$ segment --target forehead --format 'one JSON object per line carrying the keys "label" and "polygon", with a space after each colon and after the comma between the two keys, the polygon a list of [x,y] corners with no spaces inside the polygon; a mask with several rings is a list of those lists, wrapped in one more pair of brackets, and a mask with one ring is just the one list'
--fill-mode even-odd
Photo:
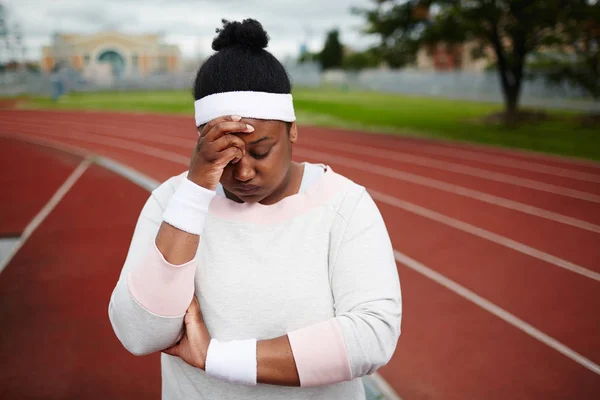
{"label": "forehead", "polygon": [[267,137],[271,139],[269,142],[280,139],[281,135],[287,132],[286,124],[282,121],[270,120],[265,120],[249,118],[242,118],[241,121],[245,123],[249,124],[255,128],[254,132],[251,133],[235,134],[243,139],[246,143],[251,143],[262,138]]}

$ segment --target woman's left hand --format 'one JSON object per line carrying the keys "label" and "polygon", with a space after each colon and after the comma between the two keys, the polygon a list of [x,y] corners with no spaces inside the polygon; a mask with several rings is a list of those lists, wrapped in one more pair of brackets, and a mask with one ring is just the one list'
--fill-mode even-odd
{"label": "woman's left hand", "polygon": [[211,339],[202,316],[197,298],[194,296],[192,301],[186,312],[184,320],[185,324],[185,328],[184,335],[177,344],[162,351],[167,354],[179,357],[184,361],[190,365],[201,369],[205,369],[205,364],[208,347]]}

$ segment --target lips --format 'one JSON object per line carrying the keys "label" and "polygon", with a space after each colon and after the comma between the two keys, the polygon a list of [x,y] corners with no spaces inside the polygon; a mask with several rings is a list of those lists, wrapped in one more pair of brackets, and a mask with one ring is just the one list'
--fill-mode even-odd
{"label": "lips", "polygon": [[256,192],[261,188],[260,186],[250,185],[241,185],[235,187],[235,191],[245,194],[252,194]]}

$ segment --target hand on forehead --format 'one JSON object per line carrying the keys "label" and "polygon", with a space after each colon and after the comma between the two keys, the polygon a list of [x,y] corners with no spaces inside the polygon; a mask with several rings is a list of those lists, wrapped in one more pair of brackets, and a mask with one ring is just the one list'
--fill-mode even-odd
{"label": "hand on forehead", "polygon": [[283,128],[285,128],[285,123],[280,121],[270,120],[265,120],[250,118],[242,118],[241,121],[253,127],[254,128],[254,132],[245,135],[248,139],[249,137],[251,142],[259,137],[268,136],[278,136]]}
{"label": "hand on forehead", "polygon": [[235,132],[231,133],[239,137],[248,145],[257,145],[262,142],[266,144],[275,142],[279,140],[282,134],[287,132],[286,124],[282,121],[268,120],[264,120],[252,118],[241,118],[241,122],[249,125],[253,127],[254,131],[249,133],[245,132],[237,133]]}

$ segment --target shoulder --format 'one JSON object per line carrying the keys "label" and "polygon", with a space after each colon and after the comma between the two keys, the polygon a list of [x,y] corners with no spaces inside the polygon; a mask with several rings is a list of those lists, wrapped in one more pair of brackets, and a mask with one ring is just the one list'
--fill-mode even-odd
{"label": "shoulder", "polygon": [[333,205],[337,213],[344,221],[348,222],[353,214],[359,203],[365,199],[363,198],[370,198],[366,188],[343,175],[337,173],[332,170],[330,175],[328,184],[336,188],[338,193],[334,198]]}

